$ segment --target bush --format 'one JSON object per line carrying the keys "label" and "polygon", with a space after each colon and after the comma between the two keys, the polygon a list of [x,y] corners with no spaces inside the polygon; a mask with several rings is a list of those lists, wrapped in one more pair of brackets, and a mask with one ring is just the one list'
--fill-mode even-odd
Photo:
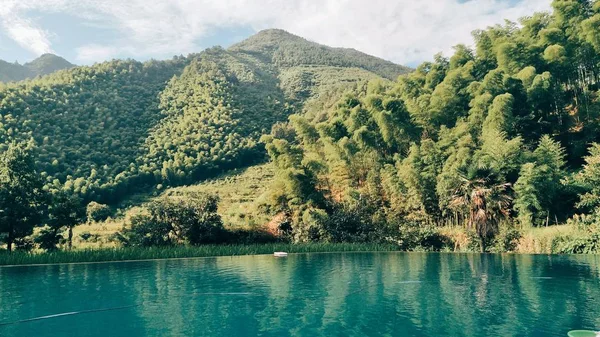
{"label": "bush", "polygon": [[92,234],[89,232],[84,232],[79,235],[81,240],[87,242],[97,242],[99,239],[99,235],[97,234]]}
{"label": "bush", "polygon": [[104,221],[111,216],[112,212],[109,206],[95,202],[90,202],[87,206],[86,210],[87,220],[89,222],[97,222]]}
{"label": "bush", "polygon": [[522,233],[511,224],[506,226],[501,226],[500,231],[496,237],[492,246],[492,252],[511,252],[515,251],[518,245],[519,241],[522,237]]}
{"label": "bush", "polygon": [[402,224],[399,229],[399,236],[397,240],[401,250],[412,251],[416,250],[435,251],[440,251],[452,246],[452,244],[448,238],[437,231],[435,227],[431,226],[424,226],[420,224]]}
{"label": "bush", "polygon": [[259,244],[274,243],[283,241],[271,233],[267,231],[259,229],[237,229],[235,230],[228,231],[227,236],[227,243],[232,244],[242,244],[246,245],[253,244]]}
{"label": "bush", "polygon": [[34,242],[31,238],[27,237],[25,238],[16,238],[14,242],[14,244],[15,250],[20,251],[24,251],[28,252],[34,249],[35,244]]}
{"label": "bush", "polygon": [[325,223],[325,229],[329,237],[329,242],[338,243],[345,242],[362,243],[372,241],[375,227],[371,218],[371,214],[364,208],[359,206],[359,207],[348,208],[336,207],[333,211]]}
{"label": "bush", "polygon": [[167,197],[151,202],[147,207],[147,214],[143,214],[132,217],[129,226],[117,237],[125,246],[161,246],[179,243],[202,244],[222,243],[228,239],[220,217],[217,213],[218,198],[214,196],[197,194],[191,194],[185,197]]}
{"label": "bush", "polygon": [[61,234],[59,234],[57,230],[47,227],[43,229],[34,237],[33,241],[42,249],[49,251],[53,251],[57,249],[57,245],[63,241],[65,241]]}
{"label": "bush", "polygon": [[293,243],[302,243],[324,241],[329,241],[328,234],[325,227],[329,217],[325,210],[310,207],[302,211],[298,211],[292,218],[292,225],[291,238]]}
{"label": "bush", "polygon": [[172,230],[170,224],[163,222],[156,221],[152,216],[143,214],[145,215],[136,215],[131,217],[129,228],[124,229],[122,235],[116,237],[125,247],[134,246],[148,247],[155,246],[165,246],[172,245],[173,241],[170,235]]}
{"label": "bush", "polygon": [[553,240],[551,245],[551,249],[553,253],[562,254],[596,254],[600,253],[600,232],[594,232],[586,236],[578,237],[574,237],[566,236],[558,237]]}

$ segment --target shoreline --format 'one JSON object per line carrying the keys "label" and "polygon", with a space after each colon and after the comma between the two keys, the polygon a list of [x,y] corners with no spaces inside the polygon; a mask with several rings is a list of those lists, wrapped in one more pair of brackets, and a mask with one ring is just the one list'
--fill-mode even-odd
{"label": "shoreline", "polygon": [[508,252],[484,253],[461,251],[409,251],[400,249],[397,245],[383,244],[358,244],[342,243],[340,244],[273,244],[206,246],[186,246],[172,247],[92,249],[68,251],[62,251],[50,253],[32,253],[14,252],[10,254],[4,252],[0,254],[0,268],[35,267],[68,265],[147,262],[184,260],[223,257],[258,256],[270,256],[276,251],[285,251],[291,255],[342,253],[388,253],[474,255],[504,255],[517,256],[521,255],[544,256],[598,256],[598,254],[561,254]]}

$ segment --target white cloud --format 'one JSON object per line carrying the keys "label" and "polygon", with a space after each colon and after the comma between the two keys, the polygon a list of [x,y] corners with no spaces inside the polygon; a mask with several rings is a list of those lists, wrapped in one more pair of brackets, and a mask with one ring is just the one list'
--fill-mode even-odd
{"label": "white cloud", "polygon": [[52,52],[51,44],[49,39],[50,33],[38,27],[29,19],[10,15],[12,16],[2,17],[1,23],[3,28],[6,32],[7,36],[17,42],[22,47],[38,55]]}
{"label": "white cloud", "polygon": [[119,50],[114,47],[95,44],[91,44],[80,47],[76,49],[77,59],[85,63],[93,63],[99,60],[109,60],[115,58],[119,54]]}
{"label": "white cloud", "polygon": [[37,53],[50,50],[49,35],[28,18],[27,13],[32,9],[43,12],[64,12],[78,17],[86,23],[118,30],[123,38],[109,46],[90,45],[79,48],[78,54],[83,62],[92,62],[115,56],[126,57],[162,57],[174,54],[198,52],[200,40],[210,34],[212,29],[249,26],[257,30],[265,28],[281,28],[314,41],[333,46],[350,47],[400,63],[413,63],[428,59],[439,51],[449,52],[452,46],[461,43],[471,43],[471,31],[501,22],[505,19],[515,20],[536,11],[549,10],[551,0],[523,0],[515,5],[508,0],[474,0],[460,2],[455,0],[227,0],[21,0],[4,0],[9,4],[0,10],[0,19],[9,36],[22,45]]}

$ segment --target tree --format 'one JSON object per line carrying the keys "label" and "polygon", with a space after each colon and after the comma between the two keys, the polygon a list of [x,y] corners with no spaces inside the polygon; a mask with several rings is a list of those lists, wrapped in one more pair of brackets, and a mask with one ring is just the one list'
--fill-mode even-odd
{"label": "tree", "polygon": [[509,215],[511,199],[509,194],[510,184],[506,183],[495,183],[491,177],[487,177],[481,178],[472,173],[468,176],[462,175],[459,185],[456,189],[452,200],[450,206],[465,214],[468,221],[468,227],[474,229],[479,239],[480,247],[482,254],[486,251],[487,244],[493,239],[498,232],[500,222]]}
{"label": "tree", "polygon": [[565,200],[561,182],[561,178],[565,176],[564,168],[565,164],[565,152],[561,145],[546,135],[541,138],[538,147],[533,153],[533,158],[536,162],[525,164],[521,169],[520,176],[515,185],[516,198],[515,199],[515,208],[519,213],[519,218],[522,224],[527,226],[534,225],[541,225],[544,219],[547,224],[550,218],[556,219],[559,212],[564,208]]}
{"label": "tree", "polygon": [[20,239],[32,234],[34,226],[41,224],[44,206],[47,200],[46,194],[43,190],[43,184],[36,170],[31,146],[20,143],[11,143],[8,148],[0,157],[0,211],[2,215],[2,221],[0,225],[0,231],[7,234],[5,240],[8,251],[12,251],[15,240]]}
{"label": "tree", "polygon": [[125,245],[134,246],[147,246],[168,245],[177,243],[202,244],[221,243],[224,239],[224,230],[221,218],[217,211],[219,198],[213,195],[193,194],[185,197],[175,196],[161,198],[148,204],[144,213],[133,217],[129,225],[121,234],[121,239]]}
{"label": "tree", "polygon": [[87,205],[86,210],[86,217],[88,222],[95,222],[104,221],[111,216],[112,212],[109,206],[107,205],[92,201]]}
{"label": "tree", "polygon": [[540,186],[543,179],[541,170],[533,163],[526,163],[522,168],[520,172],[520,176],[514,187],[516,195],[514,208],[518,213],[519,222],[524,226],[530,227],[535,224],[537,219],[544,209],[540,200]]}
{"label": "tree", "polygon": [[49,214],[49,225],[56,233],[64,227],[66,227],[68,231],[67,244],[68,242],[68,249],[72,249],[73,228],[84,221],[86,212],[82,199],[78,195],[62,190],[52,196],[51,202],[48,210]]}
{"label": "tree", "polygon": [[585,192],[580,196],[580,200],[578,206],[599,214],[600,214],[600,144],[593,144],[590,149],[589,154],[585,159],[586,164],[581,172],[575,176],[575,181],[584,188]]}

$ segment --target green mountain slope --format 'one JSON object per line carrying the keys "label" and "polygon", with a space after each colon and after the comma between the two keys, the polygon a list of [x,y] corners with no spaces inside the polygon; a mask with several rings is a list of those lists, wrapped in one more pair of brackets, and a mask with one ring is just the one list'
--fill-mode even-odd
{"label": "green mountain slope", "polygon": [[0,61],[0,82],[9,82],[22,80],[32,76],[32,75],[29,69],[24,67],[21,65],[15,63],[11,63],[1,60]]}
{"label": "green mountain slope", "polygon": [[363,53],[353,49],[327,47],[307,40],[279,29],[268,29],[260,32],[244,41],[230,47],[228,50],[252,54],[267,63],[271,63],[280,68],[303,66],[328,66],[363,69],[388,79],[395,80],[400,75],[410,72],[410,68],[398,65]]}
{"label": "green mountain slope", "polygon": [[10,63],[0,60],[0,82],[15,82],[20,81],[38,76],[46,75],[60,70],[72,68],[75,66],[61,57],[51,54],[43,54],[43,55],[32,61],[23,65],[15,63]]}
{"label": "green mountain slope", "polygon": [[60,70],[67,69],[75,67],[75,66],[63,58],[53,54],[44,54],[36,59],[28,63],[24,64],[24,67],[28,69],[36,76],[41,76],[49,74]]}
{"label": "green mountain slope", "polygon": [[592,236],[558,250],[567,252],[584,251],[583,247],[593,247],[600,222],[600,11],[600,1],[555,0],[552,13],[538,13],[522,19],[518,24],[509,22],[475,32],[475,48],[459,45],[450,59],[437,55],[434,62],[425,62],[409,75],[400,77],[396,83],[371,84],[342,97],[317,120],[298,115],[290,116],[289,123],[263,138],[275,168],[275,181],[264,198],[265,207],[273,215],[286,214],[285,223],[294,241],[372,241],[395,235],[402,241],[421,236],[429,244],[426,232],[431,225],[463,225],[477,236],[475,242],[482,252],[491,247],[501,251],[514,250],[520,229],[569,221],[583,228],[590,225]]}
{"label": "green mountain slope", "polygon": [[[371,79],[383,79],[377,72],[395,76],[407,70],[403,67],[353,51],[323,47],[281,31],[265,31],[227,50],[216,47],[186,58],[142,63],[134,61],[115,61],[63,71],[26,82],[7,84],[0,91],[0,147],[13,140],[24,141],[33,139],[37,145],[39,167],[49,185],[65,185],[88,199],[112,203],[134,191],[152,186],[187,184],[235,167],[246,166],[265,159],[263,147],[258,141],[261,135],[269,132],[275,123],[286,120],[290,114],[305,111],[307,106],[324,106],[333,101],[331,97]],[[37,69],[51,69],[44,65],[49,56],[30,66]],[[328,56],[321,60],[315,56],[324,48]],[[259,50],[279,50],[272,55]],[[294,53],[284,52],[292,46]]]}

